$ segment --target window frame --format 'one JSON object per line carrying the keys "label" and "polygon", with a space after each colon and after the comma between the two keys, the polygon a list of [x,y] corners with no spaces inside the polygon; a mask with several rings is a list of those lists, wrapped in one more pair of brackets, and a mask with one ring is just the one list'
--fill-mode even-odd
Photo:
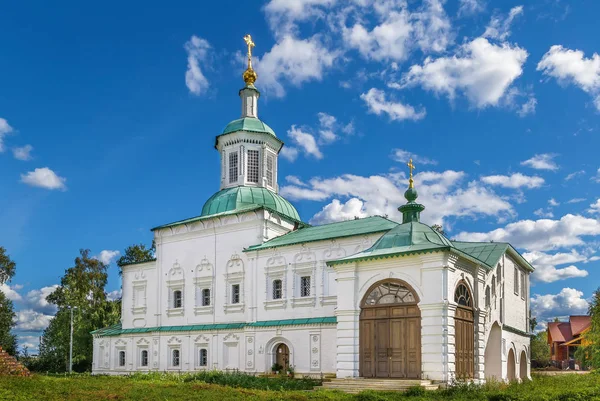
{"label": "window frame", "polygon": [[[179,289],[175,289],[174,291],[173,289],[173,301],[172,308],[175,309],[179,309],[183,308],[183,290]],[[180,304],[179,305],[179,306],[176,305]]]}
{"label": "window frame", "polygon": [[228,180],[229,184],[235,183],[238,181],[239,173],[239,151],[228,152]]}
{"label": "window frame", "polygon": [[[170,364],[171,362],[171,367],[176,368],[180,368],[181,364],[181,352],[179,348],[174,348],[172,349],[171,350],[171,359]],[[177,356],[174,354],[177,353]],[[174,362],[177,361],[177,363]]]}
{"label": "window frame", "polygon": [[267,185],[273,188],[274,188],[275,184],[275,159],[274,155],[269,152],[266,156],[266,170],[265,174],[267,182]]}
{"label": "window frame", "polygon": [[[247,166],[246,170],[247,174],[246,182],[254,184],[260,184],[260,149],[247,149]],[[252,180],[256,177],[256,181]],[[254,165],[254,160],[256,162]]]}
{"label": "window frame", "polygon": [[283,299],[283,280],[278,278],[273,280],[272,279],[272,284],[271,299],[274,300],[279,300]]}
{"label": "window frame", "polygon": [[[203,347],[199,349],[198,360],[198,366],[201,367],[208,367],[208,349],[204,347]],[[204,356],[203,354],[204,352]]]}
{"label": "window frame", "polygon": [[312,276],[308,275],[306,276],[301,276],[300,279],[300,291],[299,295],[302,299],[303,298],[311,297],[311,295]]}
{"label": "window frame", "polygon": [[149,353],[148,349],[144,349],[146,348],[140,350],[140,367],[148,367],[149,359]]}
{"label": "window frame", "polygon": [[126,366],[126,351],[124,350],[119,350],[118,353],[118,367],[122,368]]}
{"label": "window frame", "polygon": [[514,294],[518,296],[520,292],[519,291],[520,287],[519,286],[519,277],[520,279],[519,269],[516,267],[514,267]]}
{"label": "window frame", "polygon": [[241,303],[241,284],[239,283],[233,283],[235,284],[231,284],[231,298],[230,300],[232,305],[237,305]]}
{"label": "window frame", "polygon": [[201,291],[201,306],[205,307],[210,306],[211,306],[211,289],[209,288],[203,288]]}

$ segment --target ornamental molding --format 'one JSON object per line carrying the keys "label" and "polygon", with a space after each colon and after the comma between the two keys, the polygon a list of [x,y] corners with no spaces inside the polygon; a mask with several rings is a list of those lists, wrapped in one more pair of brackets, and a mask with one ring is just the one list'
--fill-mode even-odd
{"label": "ornamental molding", "polygon": [[240,336],[234,333],[230,333],[226,335],[223,340],[224,343],[238,343]]}
{"label": "ornamental molding", "polygon": [[179,281],[183,282],[184,278],[184,271],[180,264],[179,264],[177,258],[172,268],[169,271],[167,275],[167,282],[170,283],[179,282]]}
{"label": "ornamental molding", "polygon": [[346,257],[346,250],[343,248],[341,246],[334,238],[330,242],[329,247],[323,251],[323,260],[341,259],[342,258]]}
{"label": "ornamental molding", "polygon": [[210,341],[210,339],[206,336],[204,334],[200,334],[194,339],[194,343],[199,344],[208,344]]}
{"label": "ornamental molding", "polygon": [[180,338],[173,336],[166,342],[170,345],[179,345],[183,342],[182,341]]}
{"label": "ornamental molding", "polygon": [[149,346],[150,342],[146,339],[145,338],[141,338],[135,343],[139,346]]}

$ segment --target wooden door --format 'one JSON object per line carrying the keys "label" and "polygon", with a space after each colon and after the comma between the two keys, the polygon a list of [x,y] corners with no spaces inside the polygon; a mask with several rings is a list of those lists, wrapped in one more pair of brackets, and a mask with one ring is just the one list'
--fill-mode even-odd
{"label": "wooden door", "polygon": [[421,341],[420,318],[408,318],[406,321],[406,327],[407,331],[406,340],[406,378],[420,378],[421,370],[421,363],[420,359],[421,353]]}
{"label": "wooden door", "polygon": [[474,377],[474,319],[472,309],[457,307],[455,314],[455,354],[456,376],[461,379]]}
{"label": "wooden door", "polygon": [[288,369],[289,365],[289,349],[286,344],[280,343],[276,350],[276,363],[281,366],[282,366],[284,372]]}
{"label": "wooden door", "polygon": [[375,377],[389,377],[389,371],[390,373],[388,356],[389,350],[390,330],[389,319],[385,319],[381,320],[375,320],[375,360],[376,362]]}
{"label": "wooden door", "polygon": [[407,342],[407,324],[407,319],[390,319],[389,344],[389,352],[388,356],[389,366],[389,377],[400,378],[404,378],[407,374],[406,370]]}

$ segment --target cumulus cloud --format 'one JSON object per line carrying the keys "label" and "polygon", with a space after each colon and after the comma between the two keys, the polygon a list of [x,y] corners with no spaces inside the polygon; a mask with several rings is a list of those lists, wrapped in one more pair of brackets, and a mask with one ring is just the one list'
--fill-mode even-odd
{"label": "cumulus cloud", "polygon": [[312,20],[325,17],[325,9],[334,5],[337,0],[296,0],[292,1],[284,0],[271,0],[265,5],[264,9],[272,31],[278,36],[297,32],[297,22],[301,21]]}
{"label": "cumulus cloud", "polygon": [[402,78],[400,87],[420,86],[437,94],[445,95],[451,100],[455,99],[457,93],[463,93],[474,107],[483,108],[490,106],[498,106],[512,84],[523,72],[522,67],[529,54],[522,48],[508,44],[493,44],[484,38],[477,38],[472,41],[461,45],[454,56],[441,57],[436,59],[427,58],[423,65],[413,65],[410,69]]}
{"label": "cumulus cloud", "polygon": [[0,118],[0,153],[4,152],[5,148],[3,140],[5,136],[13,132],[13,128],[9,125],[6,119],[2,118]]}
{"label": "cumulus cloud", "polygon": [[260,57],[256,57],[254,65],[260,80],[261,86],[278,97],[283,97],[285,93],[284,83],[289,83],[298,87],[307,81],[320,81],[323,77],[325,70],[332,65],[341,52],[327,49],[317,35],[307,39],[299,39],[291,35],[285,35],[267,52]]}
{"label": "cumulus cloud", "polygon": [[417,110],[412,106],[386,99],[385,93],[381,90],[372,87],[367,93],[363,93],[360,97],[367,105],[369,112],[378,115],[387,114],[392,121],[397,120],[419,120],[424,118],[426,114],[425,109]]}
{"label": "cumulus cloud", "polygon": [[204,64],[206,63],[211,47],[208,41],[197,36],[193,35],[190,40],[185,43],[184,47],[188,55],[187,62],[188,60],[187,70],[185,76],[186,85],[191,93],[195,95],[200,95],[206,92],[209,86],[209,83],[202,70]]}
{"label": "cumulus cloud", "polygon": [[565,177],[565,181],[569,181],[579,176],[585,175],[585,170],[580,170],[569,174]]}
{"label": "cumulus cloud", "polygon": [[15,159],[23,161],[28,161],[32,159],[31,153],[33,149],[34,148],[30,145],[26,145],[22,147],[17,147],[12,149],[13,155]]}
{"label": "cumulus cloud", "polygon": [[102,250],[98,255],[94,256],[94,258],[100,261],[104,264],[106,265],[110,265],[120,254],[121,253],[117,250]]}
{"label": "cumulus cloud", "polygon": [[25,301],[27,308],[31,309],[37,312],[40,312],[47,315],[54,315],[57,309],[55,305],[48,302],[47,297],[53,293],[59,286],[55,284],[56,285],[42,287],[41,289],[31,290],[27,293]]}
{"label": "cumulus cloud", "polygon": [[[326,178],[315,177],[307,182],[308,186],[286,185],[281,190],[282,195],[293,200],[309,200],[320,201],[331,199],[330,204],[325,207],[320,215],[315,217],[320,221],[344,220],[352,213],[358,216],[373,215],[389,215],[392,219],[400,220],[401,216],[397,209],[401,205],[406,203],[403,194],[406,188],[406,178],[404,173],[398,174],[376,175],[367,177],[347,174],[338,177]],[[418,200],[428,207],[421,218],[430,224],[437,223],[444,225],[444,219],[451,217],[466,217],[477,218],[483,216],[507,217],[513,215],[514,211],[509,203],[491,190],[480,185],[476,182],[464,183],[465,173],[448,170],[443,172],[422,172],[415,175],[420,196]],[[358,202],[346,202],[353,198],[363,202],[358,214]]]}
{"label": "cumulus cloud", "polygon": [[531,158],[522,162],[521,161],[521,165],[530,167],[535,169],[542,170],[548,170],[553,171],[558,170],[558,166],[554,160],[557,155],[555,154],[551,154],[545,153],[547,154],[536,154]]}
{"label": "cumulus cloud", "polygon": [[336,199],[324,207],[310,219],[311,224],[324,224],[344,220],[349,220],[355,218],[367,217],[363,202],[360,199],[352,198],[343,203]]}
{"label": "cumulus cloud", "polygon": [[41,331],[48,327],[49,324],[53,317],[53,316],[44,314],[30,309],[25,309],[16,312],[16,325],[14,330],[18,332],[22,332]]}
{"label": "cumulus cloud", "polygon": [[458,14],[460,16],[467,16],[475,14],[481,12],[485,9],[485,5],[483,0],[460,0],[459,5],[460,3]]}
{"label": "cumulus cloud", "polygon": [[508,242],[518,247],[533,251],[540,251],[585,245],[584,237],[600,235],[600,220],[586,217],[579,215],[568,214],[557,220],[548,219],[530,220],[522,220],[508,224],[504,228],[500,228],[487,232],[470,233],[462,232],[457,235],[457,240],[485,242],[491,241],[500,242]]}
{"label": "cumulus cloud", "polygon": [[523,6],[516,6],[511,9],[506,17],[498,14],[494,15],[491,19],[482,37],[489,37],[487,38],[497,39],[502,41],[507,39],[511,34],[510,29],[513,22],[516,17],[523,14]]}
{"label": "cumulus cloud", "polygon": [[535,294],[531,299],[531,309],[534,313],[538,321],[551,321],[555,318],[564,318],[570,315],[586,314],[589,307],[589,303],[584,297],[583,292],[572,288],[564,288],[557,294],[547,294],[543,295]]}
{"label": "cumulus cloud", "polygon": [[[560,253],[550,254],[538,251],[528,252],[524,253],[523,257],[532,264],[535,268],[532,278],[537,281],[541,282],[548,283],[571,278],[584,277],[588,276],[588,271],[580,269],[572,264],[579,262],[587,263],[597,259],[580,253],[573,249],[570,253]],[[557,269],[557,266],[569,264],[569,266]]]}
{"label": "cumulus cloud", "polygon": [[579,50],[572,50],[559,45],[554,45],[550,49],[542,58],[537,66],[537,70],[548,76],[556,79],[560,84],[564,85],[573,84],[592,96],[595,107],[600,111],[600,56],[595,52],[591,58],[586,58],[583,51]]}
{"label": "cumulus cloud", "polygon": [[294,125],[288,130],[287,134],[291,141],[301,149],[305,155],[311,156],[317,159],[322,159],[323,155],[320,150],[315,137],[311,134],[302,130]]}
{"label": "cumulus cloud", "polygon": [[397,162],[406,163],[412,159],[414,163],[422,165],[437,165],[438,163],[437,161],[429,158],[420,156],[416,154],[402,149],[397,148],[392,150],[391,158]]}
{"label": "cumulus cloud", "polygon": [[122,296],[122,290],[120,289],[116,290],[114,290],[110,292],[107,293],[106,296],[108,300],[113,301],[120,299]]}
{"label": "cumulus cloud", "polygon": [[600,199],[597,199],[596,202],[590,205],[590,209],[588,211],[593,214],[600,214]]}
{"label": "cumulus cloud", "polygon": [[516,173],[509,176],[503,175],[494,175],[481,177],[481,181],[487,184],[492,185],[500,186],[506,188],[510,188],[515,189],[524,187],[529,189],[541,187],[545,182],[543,178],[536,176],[527,176],[520,173]]}
{"label": "cumulus cloud", "polygon": [[19,288],[15,285],[11,286],[5,283],[1,284],[0,285],[0,291],[3,292],[6,297],[10,300],[14,302],[15,301],[20,301],[22,300],[22,296],[17,292]]}
{"label": "cumulus cloud", "polygon": [[524,117],[531,114],[535,114],[537,104],[537,100],[534,96],[530,96],[526,102],[522,104],[518,110],[517,111],[517,115],[518,113],[519,117]]}
{"label": "cumulus cloud", "polygon": [[47,167],[42,168],[37,168],[33,171],[25,174],[21,174],[21,182],[31,186],[38,187],[51,190],[66,190],[66,179],[57,175],[56,173]]}
{"label": "cumulus cloud", "polygon": [[281,150],[280,152],[280,156],[281,156],[285,159],[291,162],[293,162],[297,159],[299,152],[297,148],[292,147],[288,146],[284,146]]}

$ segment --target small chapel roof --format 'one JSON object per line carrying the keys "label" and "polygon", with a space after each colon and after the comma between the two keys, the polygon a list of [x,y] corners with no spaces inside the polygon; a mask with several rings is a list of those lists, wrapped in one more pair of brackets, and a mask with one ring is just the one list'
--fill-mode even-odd
{"label": "small chapel roof", "polygon": [[288,233],[270,240],[262,244],[250,246],[244,252],[259,250],[310,242],[360,235],[384,232],[388,231],[399,224],[380,216],[370,217],[326,224],[318,226],[308,226]]}
{"label": "small chapel roof", "polygon": [[250,117],[245,117],[231,121],[226,127],[225,127],[221,135],[228,134],[234,132],[243,131],[259,133],[264,133],[269,134],[276,137],[274,130],[265,123],[258,118]]}

